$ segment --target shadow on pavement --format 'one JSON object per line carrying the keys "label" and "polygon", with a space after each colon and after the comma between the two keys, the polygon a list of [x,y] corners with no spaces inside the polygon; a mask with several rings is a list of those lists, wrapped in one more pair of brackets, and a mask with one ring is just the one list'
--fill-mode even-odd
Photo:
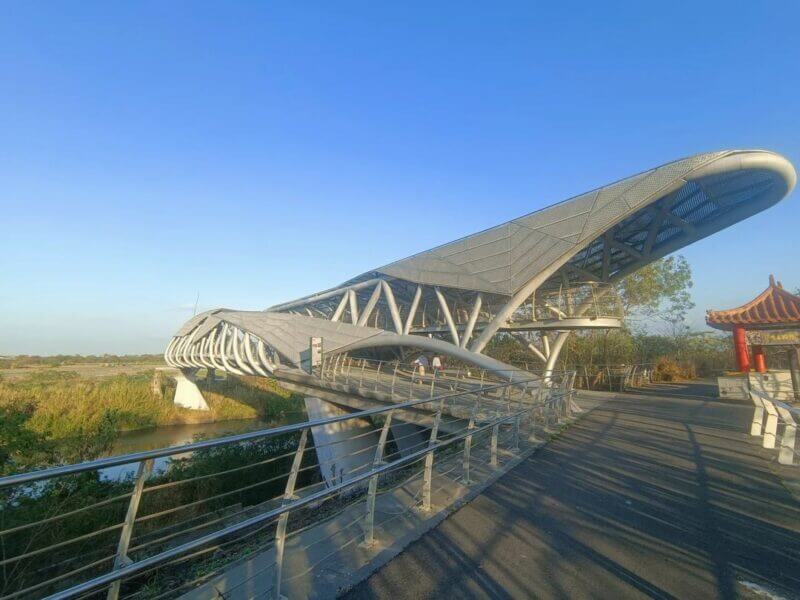
{"label": "shadow on pavement", "polygon": [[770,468],[773,457],[746,434],[752,412],[747,405],[697,398],[656,396],[649,391],[645,394],[625,394],[602,405],[550,443],[345,596],[349,598],[424,598],[429,597],[554,598],[734,598],[748,592],[743,584],[756,584],[794,598],[800,589],[800,507]]}

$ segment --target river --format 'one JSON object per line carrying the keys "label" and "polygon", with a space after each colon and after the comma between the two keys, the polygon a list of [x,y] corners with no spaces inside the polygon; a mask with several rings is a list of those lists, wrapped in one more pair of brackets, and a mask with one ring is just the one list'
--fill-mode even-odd
{"label": "river", "polygon": [[[211,423],[178,425],[122,432],[115,442],[108,456],[113,456],[168,447],[180,446],[194,442],[199,438],[209,439],[275,427],[307,420],[305,413],[288,413],[283,418],[269,422],[251,419],[226,421]],[[105,479],[117,479],[135,474],[138,463],[134,463],[101,470],[101,477]],[[154,464],[154,471],[162,471],[168,466],[170,458],[158,458]]]}

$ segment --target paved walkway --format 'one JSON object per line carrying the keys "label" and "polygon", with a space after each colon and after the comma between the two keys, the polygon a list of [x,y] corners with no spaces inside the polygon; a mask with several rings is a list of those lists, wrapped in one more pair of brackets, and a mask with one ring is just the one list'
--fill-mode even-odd
{"label": "paved walkway", "polygon": [[349,598],[641,598],[709,598],[762,597],[753,592],[755,584],[783,597],[800,597],[800,506],[775,475],[774,453],[761,449],[746,433],[752,410],[746,405],[711,399],[626,394],[603,404],[450,517],[349,593]]}

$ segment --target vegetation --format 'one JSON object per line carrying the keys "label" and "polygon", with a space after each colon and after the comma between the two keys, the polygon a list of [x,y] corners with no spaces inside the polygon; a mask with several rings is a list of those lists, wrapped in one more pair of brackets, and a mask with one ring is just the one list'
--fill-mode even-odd
{"label": "vegetation", "polygon": [[211,410],[207,413],[180,408],[171,402],[175,384],[163,377],[157,387],[153,386],[155,371],[148,371],[134,375],[119,375],[104,379],[83,378],[72,372],[41,370],[14,381],[0,380],[0,474],[34,466],[91,459],[109,450],[120,431],[179,424],[258,418],[270,421],[283,419],[287,413],[302,410],[301,398],[281,388],[271,379],[230,377],[210,382],[201,380],[200,384]]}
{"label": "vegetation", "polygon": [[[686,315],[694,305],[691,301],[690,290],[693,284],[690,266],[683,256],[676,256],[656,261],[626,277],[616,285],[626,313],[626,326],[618,330],[576,332],[568,338],[559,358],[559,369],[576,369],[582,374],[591,374],[607,366],[646,364],[656,366],[656,377],[665,380],[690,379],[695,377],[715,375],[734,367],[732,347],[729,336],[723,333],[698,334],[689,332],[685,322]],[[487,349],[487,354],[507,362],[542,366],[541,361],[525,347],[510,336],[499,336]]]}
{"label": "vegetation", "polygon": [[93,364],[111,365],[130,364],[163,364],[163,356],[148,354],[142,355],[107,355],[65,355],[43,356],[21,355],[10,357],[0,357],[0,369],[37,368],[54,367],[68,365]]}

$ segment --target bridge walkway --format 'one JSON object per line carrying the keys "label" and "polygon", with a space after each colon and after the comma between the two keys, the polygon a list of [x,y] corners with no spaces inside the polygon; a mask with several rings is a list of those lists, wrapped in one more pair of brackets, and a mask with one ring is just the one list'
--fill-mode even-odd
{"label": "bridge walkway", "polygon": [[759,588],[787,598],[800,596],[800,504],[781,482],[772,454],[747,435],[752,407],[698,396],[657,395],[651,389],[645,394],[620,394],[610,399],[510,472],[351,591],[347,598],[489,597],[494,598],[713,598],[758,597]]}

